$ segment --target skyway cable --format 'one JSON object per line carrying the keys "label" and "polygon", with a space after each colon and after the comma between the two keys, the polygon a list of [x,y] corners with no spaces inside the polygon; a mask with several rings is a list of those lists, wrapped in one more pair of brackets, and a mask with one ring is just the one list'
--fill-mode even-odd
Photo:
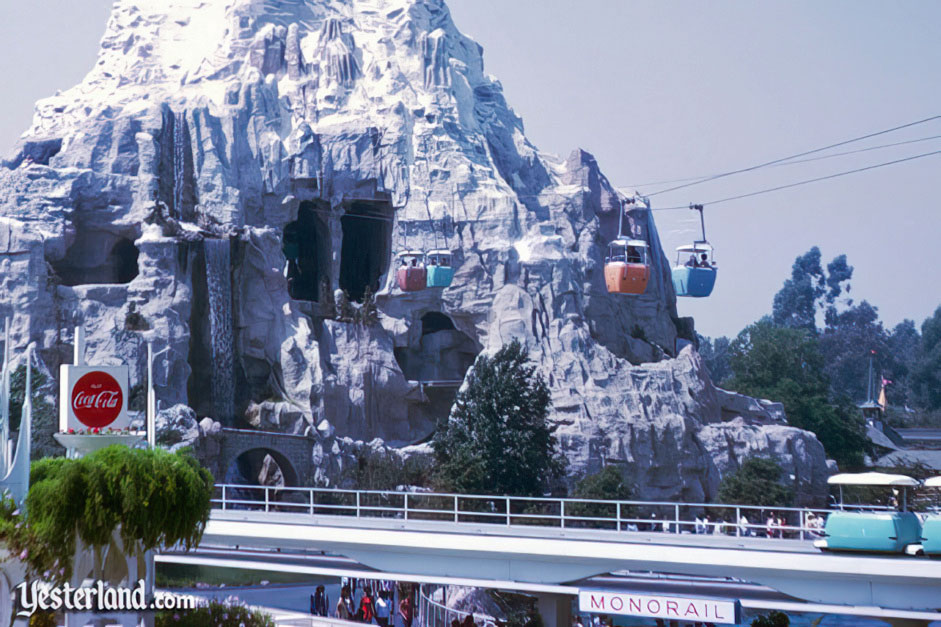
{"label": "skyway cable", "polygon": [[822,152],[838,147],[918,125],[941,119],[941,115],[936,115],[924,119],[843,141],[819,148],[795,154],[756,165],[711,176],[692,182],[651,193],[645,196],[651,197],[734,175],[752,171],[802,157]]}

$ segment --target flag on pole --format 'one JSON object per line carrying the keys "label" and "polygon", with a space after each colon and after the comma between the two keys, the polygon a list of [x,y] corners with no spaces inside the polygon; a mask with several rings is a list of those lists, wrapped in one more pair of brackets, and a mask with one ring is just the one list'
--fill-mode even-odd
{"label": "flag on pole", "polygon": [[892,382],[883,377],[881,379],[881,388],[877,403],[881,406],[883,413],[887,411],[887,404],[886,389],[887,385],[891,384]]}

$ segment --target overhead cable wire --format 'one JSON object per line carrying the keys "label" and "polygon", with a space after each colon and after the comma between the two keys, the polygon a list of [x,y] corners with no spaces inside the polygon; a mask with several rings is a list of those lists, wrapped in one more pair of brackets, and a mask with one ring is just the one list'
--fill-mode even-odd
{"label": "overhead cable wire", "polygon": [[[863,148],[804,159],[783,162],[768,167],[780,167],[823,160],[883,149],[923,142],[932,140],[941,139],[941,135],[932,135],[934,136],[925,137]],[[619,186],[617,189],[622,190],[633,190],[637,188],[654,185],[661,185],[686,182],[717,176],[716,174],[705,174],[701,175],[688,177]]]}
{"label": "overhead cable wire", "polygon": [[[764,194],[827,180],[910,161],[941,154],[940,150],[908,157],[824,176],[755,191],[725,198],[704,202],[699,204],[709,206]],[[652,208],[653,211],[667,211],[685,209],[689,209],[688,205],[681,206],[658,208]]]}
{"label": "overhead cable wire", "polygon": [[695,181],[672,187],[645,195],[651,197],[734,175],[752,171],[806,156],[826,151],[838,147],[900,130],[940,119],[941,115],[937,115],[891,128],[857,137],[826,146],[784,157],[752,166],[718,174]]}

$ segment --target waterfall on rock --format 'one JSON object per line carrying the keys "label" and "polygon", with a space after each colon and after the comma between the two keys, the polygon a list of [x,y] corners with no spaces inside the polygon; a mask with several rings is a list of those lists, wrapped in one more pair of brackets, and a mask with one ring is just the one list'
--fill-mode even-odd
{"label": "waterfall on rock", "polygon": [[230,243],[228,239],[204,239],[206,280],[208,294],[211,359],[212,363],[210,380],[213,411],[215,420],[225,423],[231,421],[234,416],[234,342],[232,318],[232,296]]}
{"label": "waterfall on rock", "polygon": [[173,128],[173,215],[179,219],[183,217],[185,169],[186,120],[184,111],[176,112]]}

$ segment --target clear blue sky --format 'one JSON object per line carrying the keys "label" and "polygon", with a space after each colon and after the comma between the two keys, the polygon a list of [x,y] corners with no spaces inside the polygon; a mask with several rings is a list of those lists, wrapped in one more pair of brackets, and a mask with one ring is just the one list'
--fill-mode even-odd
{"label": "clear blue sky", "polygon": [[[737,169],[941,113],[941,2],[848,0],[768,2],[573,0],[450,0],[457,26],[484,46],[487,70],[502,80],[509,102],[525,120],[528,137],[544,151],[565,155],[578,146],[595,154],[609,178],[618,185],[630,185]],[[732,334],[767,312],[796,255],[818,244],[826,259],[845,252],[856,269],[853,295],[877,305],[889,326],[910,317],[919,323],[941,303],[941,204],[938,187],[941,155],[921,160],[706,209],[708,235],[717,248],[720,275],[714,296],[706,301],[680,300],[680,314],[695,316],[699,330],[707,335]],[[46,0],[26,3],[8,0],[0,10],[0,77],[6,86],[0,110],[0,144],[4,152],[28,125],[34,100],[76,83],[92,65],[110,7],[108,0]],[[941,140],[745,174],[653,198],[655,208],[710,200],[941,149]],[[698,226],[693,212],[675,211],[656,215],[668,249],[694,237]],[[941,120],[874,140],[860,146],[941,135]],[[665,186],[643,185],[647,194]]]}

